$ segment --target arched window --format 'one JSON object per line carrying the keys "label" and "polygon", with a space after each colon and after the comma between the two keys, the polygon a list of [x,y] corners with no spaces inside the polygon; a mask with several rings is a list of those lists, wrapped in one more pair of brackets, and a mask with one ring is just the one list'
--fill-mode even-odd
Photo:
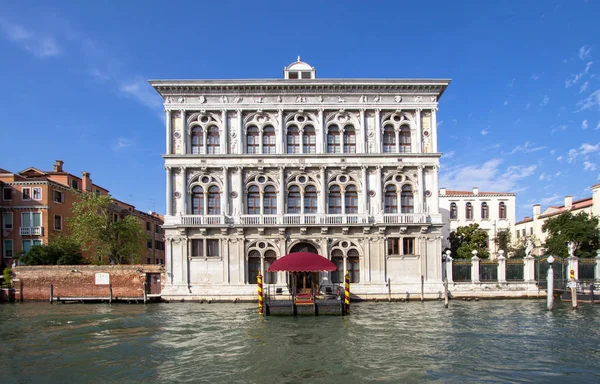
{"label": "arched window", "polygon": [[250,126],[247,130],[246,138],[247,146],[247,153],[250,154],[258,154],[259,152],[259,131],[257,127],[255,126]]}
{"label": "arched window", "polygon": [[328,130],[327,137],[327,153],[341,153],[340,138],[340,131],[338,125],[331,125]]}
{"label": "arched window", "polygon": [[345,127],[343,136],[344,142],[344,148],[343,152],[346,153],[356,153],[356,137],[355,128],[349,125]]}
{"label": "arched window", "polygon": [[331,254],[331,260],[336,266],[336,270],[331,272],[331,279],[332,283],[344,283],[344,267],[343,252],[338,249],[334,249]]}
{"label": "arched window", "polygon": [[277,282],[277,273],[275,272],[267,272],[269,267],[276,261],[276,255],[275,251],[271,250],[267,250],[264,254],[264,262],[265,274],[264,283],[267,284],[276,284]]}
{"label": "arched window", "polygon": [[311,214],[317,213],[317,191],[315,186],[310,185],[305,188],[304,195],[304,213]]}
{"label": "arched window", "polygon": [[347,271],[350,277],[350,283],[360,283],[360,271],[359,252],[355,249],[350,249],[347,253]]}
{"label": "arched window", "polygon": [[341,192],[340,187],[336,185],[332,185],[329,189],[328,200],[328,214],[342,214],[341,197]]}
{"label": "arched window", "polygon": [[458,215],[457,212],[457,204],[453,202],[453,203],[450,204],[450,219],[457,219]]}
{"label": "arched window", "polygon": [[263,133],[263,154],[275,154],[276,152],[276,142],[275,131],[273,127],[272,126],[268,126],[264,128]]}
{"label": "arched window", "polygon": [[499,218],[502,219],[506,219],[507,217],[506,210],[506,206],[504,202],[500,202],[499,205]]}
{"label": "arched window", "polygon": [[287,154],[295,154],[300,153],[300,136],[298,126],[293,125],[288,127],[287,134]]}
{"label": "arched window", "polygon": [[264,204],[264,214],[270,215],[273,214],[277,214],[277,196],[276,192],[275,187],[271,186],[267,186],[264,190],[263,200]]}
{"label": "arched window", "polygon": [[257,250],[251,250],[248,255],[248,284],[257,284],[257,276],[260,274],[261,258],[260,252]]}
{"label": "arched window", "polygon": [[345,206],[346,214],[358,213],[358,196],[356,186],[352,185],[348,185],[345,190]]}
{"label": "arched window", "polygon": [[465,219],[468,220],[472,220],[473,218],[473,211],[472,204],[469,202],[467,202],[465,208],[466,209],[465,214]]}
{"label": "arched window", "polygon": [[383,141],[383,152],[386,153],[392,153],[396,152],[396,137],[395,132],[393,126],[389,125],[384,126]]}
{"label": "arched window", "polygon": [[290,186],[288,190],[287,206],[288,206],[287,212],[291,214],[296,214],[301,213],[301,200],[300,188],[297,186]]}
{"label": "arched window", "polygon": [[196,127],[192,129],[191,143],[192,141],[192,154],[203,154],[204,152],[204,134],[201,127]]}
{"label": "arched window", "polygon": [[398,213],[398,208],[397,195],[396,186],[391,184],[386,186],[385,190],[384,203],[384,213]]}
{"label": "arched window", "polygon": [[489,219],[489,208],[486,202],[483,202],[481,205],[481,218],[484,219]]}
{"label": "arched window", "polygon": [[247,201],[247,206],[248,214],[260,214],[260,192],[258,187],[256,186],[251,186],[248,188]]}
{"label": "arched window", "polygon": [[306,126],[304,127],[303,138],[303,153],[313,154],[316,153],[316,136],[314,127],[310,126]]}
{"label": "arched window", "polygon": [[219,141],[220,139],[219,134],[219,130],[216,126],[212,126],[208,129],[207,140],[207,154],[219,154],[220,152],[220,145]]}
{"label": "arched window", "polygon": [[202,187],[200,186],[195,186],[192,190],[192,214],[197,215],[204,215],[204,191]]}
{"label": "arched window", "polygon": [[399,148],[399,152],[402,153],[410,153],[411,151],[411,135],[410,128],[406,126],[402,126],[400,130]]}
{"label": "arched window", "polygon": [[213,185],[214,186],[209,187],[208,192],[208,206],[207,215],[219,215],[220,213],[221,202],[220,201],[220,192],[218,187]]}
{"label": "arched window", "polygon": [[401,213],[414,213],[414,201],[412,187],[409,185],[404,185],[403,187],[402,185],[401,196]]}

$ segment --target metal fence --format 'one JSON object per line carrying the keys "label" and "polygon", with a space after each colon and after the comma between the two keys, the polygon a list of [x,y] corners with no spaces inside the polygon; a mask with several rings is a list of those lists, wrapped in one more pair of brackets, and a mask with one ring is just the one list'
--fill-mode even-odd
{"label": "metal fence", "polygon": [[452,275],[453,281],[460,282],[471,281],[471,266],[472,264],[470,260],[454,260],[452,267]]}
{"label": "metal fence", "polygon": [[480,261],[479,276],[480,281],[498,281],[498,265],[497,261],[484,260],[486,261]]}
{"label": "metal fence", "polygon": [[506,259],[506,281],[524,281],[524,263],[523,259]]}
{"label": "metal fence", "polygon": [[596,259],[578,259],[578,279],[581,281],[592,281],[595,279],[594,272],[596,264]]}
{"label": "metal fence", "polygon": [[[553,264],[554,278],[554,287],[560,289],[565,287],[566,282],[566,278],[568,278],[568,260],[563,258],[555,257],[555,260]],[[536,259],[535,278],[539,286],[546,286],[548,268],[549,264],[548,265],[547,258],[549,256],[542,256]]]}

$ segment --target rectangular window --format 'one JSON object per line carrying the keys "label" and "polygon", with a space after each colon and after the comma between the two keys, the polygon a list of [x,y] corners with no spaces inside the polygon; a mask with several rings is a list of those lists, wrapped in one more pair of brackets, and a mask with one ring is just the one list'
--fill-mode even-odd
{"label": "rectangular window", "polygon": [[200,257],[204,256],[204,241],[201,239],[192,239],[191,244],[192,249],[191,250],[192,257]]}
{"label": "rectangular window", "polygon": [[25,254],[29,252],[32,246],[40,246],[42,245],[41,240],[22,240],[22,249]]}
{"label": "rectangular window", "polygon": [[37,212],[25,212],[21,214],[21,227],[40,227],[41,225],[41,213]]}
{"label": "rectangular window", "polygon": [[152,242],[153,241],[149,240],[147,242],[147,247],[148,249],[152,249]]}
{"label": "rectangular window", "polygon": [[63,203],[64,201],[64,194],[60,191],[54,190],[53,193],[53,201],[56,203]]}
{"label": "rectangular window", "polygon": [[161,229],[160,225],[156,224],[155,225],[155,233],[161,233]]}
{"label": "rectangular window", "polygon": [[150,222],[146,222],[146,230],[149,231],[151,230],[151,224]]}
{"label": "rectangular window", "polygon": [[22,200],[31,200],[31,189],[27,187],[23,188],[22,189]]}
{"label": "rectangular window", "polygon": [[151,262],[151,258],[147,258],[147,264],[150,264]]}
{"label": "rectangular window", "polygon": [[414,238],[403,238],[403,254],[406,255],[411,255],[415,254],[414,249]]}
{"label": "rectangular window", "polygon": [[100,196],[100,190],[96,189],[95,192],[96,196]]}
{"label": "rectangular window", "polygon": [[118,216],[117,214],[113,214],[113,222],[117,222],[118,220]]}
{"label": "rectangular window", "polygon": [[13,229],[13,213],[11,212],[4,212],[3,215],[3,228],[6,229]]}
{"label": "rectangular window", "polygon": [[3,190],[3,200],[8,201],[12,200],[12,188],[8,187],[4,187]]}
{"label": "rectangular window", "polygon": [[310,72],[305,71],[301,72],[301,78],[304,79],[311,79],[311,72]]}
{"label": "rectangular window", "polygon": [[219,255],[219,240],[215,239],[211,239],[207,240],[207,256],[211,257],[218,257]]}
{"label": "rectangular window", "polygon": [[32,188],[32,196],[33,200],[38,200],[38,201],[42,199],[42,188],[36,187],[34,188]]}
{"label": "rectangular window", "polygon": [[387,243],[388,252],[386,253],[389,255],[400,255],[400,239],[398,238],[388,238]]}
{"label": "rectangular window", "polygon": [[533,227],[531,227],[529,232],[531,232],[528,234],[533,235]]}
{"label": "rectangular window", "polygon": [[76,190],[78,190],[78,181],[74,179],[72,179],[71,182],[71,187]]}
{"label": "rectangular window", "polygon": [[288,79],[298,79],[298,72],[289,72],[288,75]]}
{"label": "rectangular window", "polygon": [[60,231],[62,230],[62,216],[58,215],[54,215],[54,229]]}
{"label": "rectangular window", "polygon": [[13,250],[13,240],[11,239],[5,239],[4,242],[3,252],[3,256],[6,258],[12,258],[14,253]]}
{"label": "rectangular window", "polygon": [[520,232],[518,229],[516,232],[516,237],[519,238],[520,238]]}

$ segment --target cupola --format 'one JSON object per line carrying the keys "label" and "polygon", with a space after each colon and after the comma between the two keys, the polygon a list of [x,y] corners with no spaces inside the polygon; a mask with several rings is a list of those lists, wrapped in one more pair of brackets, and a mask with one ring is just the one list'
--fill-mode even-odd
{"label": "cupola", "polygon": [[297,60],[284,68],[284,78],[292,80],[308,80],[316,78],[316,72],[315,68],[309,65],[308,63],[301,61],[300,56],[298,56]]}

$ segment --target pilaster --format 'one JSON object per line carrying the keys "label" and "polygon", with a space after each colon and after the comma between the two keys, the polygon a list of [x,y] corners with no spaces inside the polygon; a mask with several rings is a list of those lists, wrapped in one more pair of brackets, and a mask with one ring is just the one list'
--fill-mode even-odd
{"label": "pilaster", "polygon": [[280,217],[285,213],[285,194],[286,190],[285,179],[285,167],[282,166],[278,168],[279,174],[279,190],[277,196],[277,212]]}
{"label": "pilaster", "polygon": [[165,152],[167,155],[172,154],[172,146],[173,148],[172,141],[173,135],[172,128],[171,111],[167,109],[166,111],[165,109],[166,117],[166,152]]}
{"label": "pilaster", "polygon": [[431,124],[432,130],[431,128],[432,134],[432,152],[437,154],[438,150],[438,137],[437,120],[436,116],[437,112],[437,108],[433,108],[431,111]]}
{"label": "pilaster", "polygon": [[222,182],[223,190],[222,188],[221,207],[221,214],[225,216],[228,216],[229,212],[228,206],[229,196],[229,175],[228,168],[223,166],[222,171]]}
{"label": "pilaster", "polygon": [[182,150],[183,154],[187,154],[188,152],[188,134],[187,123],[186,112],[183,108],[180,112],[182,121]]}
{"label": "pilaster", "polygon": [[220,153],[223,154],[228,154],[229,152],[228,140],[229,136],[228,131],[227,110],[223,109],[221,112],[222,116],[223,127],[222,131],[220,135]]}
{"label": "pilaster", "polygon": [[359,131],[359,139],[360,143],[358,147],[357,148],[357,153],[367,153],[366,145],[367,137],[366,135],[367,127],[365,120],[365,109],[360,109],[360,119],[359,124],[361,125],[357,128],[361,131]]}
{"label": "pilaster", "polygon": [[[381,122],[381,109],[375,109],[374,114],[375,112],[375,153],[382,153],[382,143]],[[399,145],[398,142],[397,145]]]}
{"label": "pilaster", "polygon": [[319,130],[318,128],[317,143],[318,147],[316,148],[316,152],[321,154],[326,153],[326,142],[325,142],[327,135],[326,136],[326,131],[324,117],[324,111],[323,109],[319,109],[318,114],[318,122],[320,125]]}
{"label": "pilaster", "polygon": [[368,214],[368,195],[369,191],[367,179],[367,171],[368,167],[366,166],[362,166],[361,169],[361,175],[362,191],[361,195],[362,199],[362,206],[358,213],[367,214]]}
{"label": "pilaster", "polygon": [[166,216],[172,216],[173,212],[172,213],[173,197],[173,185],[172,168],[170,167],[165,167],[166,173]]}
{"label": "pilaster", "polygon": [[318,207],[318,212],[322,214],[326,214],[327,212],[327,191],[328,189],[326,177],[326,171],[325,173],[326,167],[321,165],[320,170],[321,187],[319,190],[320,196],[319,194],[320,207]]}
{"label": "pilaster", "polygon": [[244,138],[243,119],[243,114],[241,109],[238,109],[237,112],[237,142],[238,154],[242,154],[246,153],[246,149],[244,144],[245,142]]}
{"label": "pilaster", "polygon": [[418,153],[422,153],[423,152],[423,148],[422,141],[423,141],[422,134],[422,127],[421,114],[422,110],[418,107],[415,111],[416,129],[416,136],[414,152]]}

